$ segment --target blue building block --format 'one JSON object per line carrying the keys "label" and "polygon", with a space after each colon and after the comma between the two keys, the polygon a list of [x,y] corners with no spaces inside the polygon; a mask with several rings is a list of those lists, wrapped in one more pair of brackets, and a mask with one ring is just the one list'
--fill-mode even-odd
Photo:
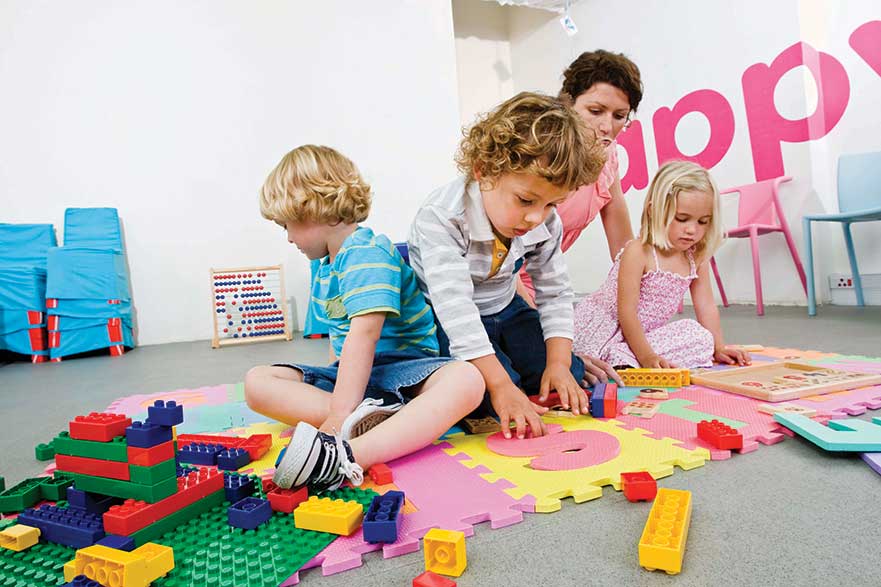
{"label": "blue building block", "polygon": [[604,383],[597,383],[592,388],[590,398],[590,409],[591,415],[595,418],[601,418],[605,417],[604,412],[604,399],[606,384]]}
{"label": "blue building block", "polygon": [[272,517],[272,511],[271,506],[268,500],[251,497],[247,497],[228,507],[228,523],[232,526],[248,530],[254,529],[266,522]]}
{"label": "blue building block", "polygon": [[123,499],[77,490],[74,485],[67,488],[67,494],[68,508],[71,510],[79,510],[89,512],[95,514],[103,514],[112,506],[122,503]]}
{"label": "blue building block", "polygon": [[827,427],[803,415],[798,414],[774,413],[774,419],[778,422],[824,449],[830,451],[881,452],[881,418],[877,417],[873,418],[872,423],[854,418],[846,420],[829,420]]}
{"label": "blue building block", "polygon": [[84,575],[78,575],[71,581],[63,584],[59,587],[105,587],[96,581],[90,579]]}
{"label": "blue building block", "polygon": [[112,534],[108,534],[96,543],[96,544],[112,548],[129,552],[135,549],[135,544],[134,539],[128,536],[121,536]]}
{"label": "blue building block", "polygon": [[19,523],[38,528],[41,532],[41,539],[78,549],[90,546],[105,536],[101,515],[79,510],[72,510],[55,506],[44,505],[38,509],[29,508],[23,511],[18,518]]}
{"label": "blue building block", "polygon": [[168,401],[156,400],[153,406],[148,406],[148,420],[154,424],[168,427],[180,425],[183,421],[183,406],[178,404],[174,401]]}
{"label": "blue building block", "polygon": [[128,447],[149,448],[172,440],[172,427],[157,425],[148,418],[143,422],[135,421],[127,428],[125,434]]}
{"label": "blue building block", "polygon": [[228,448],[217,454],[217,468],[223,470],[236,470],[246,465],[251,462],[250,455],[247,450],[240,448]]}
{"label": "blue building block", "polygon": [[234,504],[245,498],[254,495],[256,488],[254,479],[248,476],[231,473],[224,473],[224,482],[225,498],[229,503]]}
{"label": "blue building block", "polygon": [[363,525],[363,536],[365,541],[371,543],[377,543],[381,542],[390,543],[396,542],[403,518],[401,512],[405,496],[403,492],[395,491],[389,491],[382,495],[375,496],[364,518]]}
{"label": "blue building block", "polygon": [[217,458],[219,454],[225,450],[225,447],[219,444],[191,443],[179,449],[177,455],[177,460],[182,463],[187,463],[201,465],[217,465]]}

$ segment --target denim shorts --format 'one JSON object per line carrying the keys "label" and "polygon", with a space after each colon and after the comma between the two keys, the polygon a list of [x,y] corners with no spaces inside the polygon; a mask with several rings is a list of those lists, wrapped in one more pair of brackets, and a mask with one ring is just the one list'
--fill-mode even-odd
{"label": "denim shorts", "polygon": [[[404,403],[411,399],[402,392],[421,383],[437,370],[453,360],[449,358],[435,356],[416,350],[381,352],[376,353],[364,397],[383,400],[392,399]],[[338,375],[339,361],[328,366],[322,367],[298,364],[281,364],[275,366],[283,366],[299,370],[303,373],[303,381],[325,391],[333,392]]]}

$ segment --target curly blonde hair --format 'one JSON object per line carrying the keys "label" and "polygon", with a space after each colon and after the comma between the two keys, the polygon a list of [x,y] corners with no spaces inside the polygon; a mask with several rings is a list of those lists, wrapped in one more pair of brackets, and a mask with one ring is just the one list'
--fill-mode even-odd
{"label": "curly blonde hair", "polygon": [[718,188],[710,173],[700,165],[689,161],[673,160],[661,166],[652,180],[647,193],[641,218],[640,240],[642,244],[655,246],[668,251],[672,246],[667,237],[668,228],[676,216],[677,198],[681,191],[699,191],[711,195],[713,200],[711,218],[703,239],[694,245],[695,254],[699,260],[705,260],[712,256],[722,242],[724,237],[721,225]]}
{"label": "curly blonde hair", "polygon": [[471,180],[479,174],[481,180],[491,182],[506,173],[527,173],[539,176],[556,186],[572,189],[595,182],[605,162],[605,153],[601,145],[576,112],[559,99],[536,93],[522,92],[504,102],[487,114],[483,115],[469,128],[464,131],[456,158],[459,170]]}
{"label": "curly blonde hair", "polygon": [[260,191],[260,208],[262,216],[281,225],[290,222],[308,221],[321,224],[356,223],[364,221],[368,215],[371,203],[370,187],[363,179],[352,161],[334,149],[325,146],[303,145],[287,153],[269,175]]}

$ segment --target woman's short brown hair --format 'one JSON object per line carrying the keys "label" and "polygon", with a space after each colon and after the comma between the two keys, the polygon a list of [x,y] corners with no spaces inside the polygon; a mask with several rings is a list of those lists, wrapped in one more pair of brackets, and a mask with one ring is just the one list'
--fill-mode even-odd
{"label": "woman's short brown hair", "polygon": [[527,173],[539,176],[552,184],[573,190],[580,186],[595,182],[605,162],[605,154],[600,144],[578,114],[561,100],[538,93],[522,92],[499,105],[493,111],[483,115],[469,128],[465,130],[456,159],[460,171],[472,180],[479,171],[480,179],[491,182],[506,173]]}
{"label": "woman's short brown hair", "polygon": [[572,103],[582,94],[598,83],[607,83],[621,90],[627,95],[631,111],[636,111],[642,98],[643,90],[640,73],[636,64],[623,54],[610,52],[603,50],[597,50],[583,53],[570,64],[563,74],[563,83],[560,93],[560,97]]}

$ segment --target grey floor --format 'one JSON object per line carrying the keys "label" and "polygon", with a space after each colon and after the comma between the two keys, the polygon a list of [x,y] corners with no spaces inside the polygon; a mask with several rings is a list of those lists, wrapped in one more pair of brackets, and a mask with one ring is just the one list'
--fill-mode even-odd
{"label": "grey floor", "polygon": [[[577,505],[567,498],[560,513],[527,515],[523,523],[497,530],[479,524],[468,544],[468,570],[457,580],[460,587],[508,584],[573,585],[879,585],[878,562],[881,546],[881,478],[855,456],[829,454],[798,438],[719,462],[659,480],[661,486],[692,490],[694,510],[682,574],[674,577],[639,569],[636,548],[650,505],[628,503],[621,494],[608,487],[602,499]],[[120,358],[94,357],[53,364],[14,363],[0,367],[0,400],[3,428],[0,473],[9,485],[40,472],[44,467],[33,459],[33,447],[63,429],[73,416],[103,408],[120,396],[239,381],[251,365],[281,361],[325,362],[327,341],[296,340],[292,343],[269,343],[211,350],[207,341],[142,347]],[[723,324],[728,341],[881,356],[881,308],[821,307],[819,317],[807,319],[804,308],[768,307],[765,318],[757,318],[751,306],[723,309]],[[318,569],[301,574],[303,585],[327,586],[346,585],[370,586],[406,585],[424,569],[420,552],[384,561],[378,553],[370,553],[360,569],[322,578]]]}

